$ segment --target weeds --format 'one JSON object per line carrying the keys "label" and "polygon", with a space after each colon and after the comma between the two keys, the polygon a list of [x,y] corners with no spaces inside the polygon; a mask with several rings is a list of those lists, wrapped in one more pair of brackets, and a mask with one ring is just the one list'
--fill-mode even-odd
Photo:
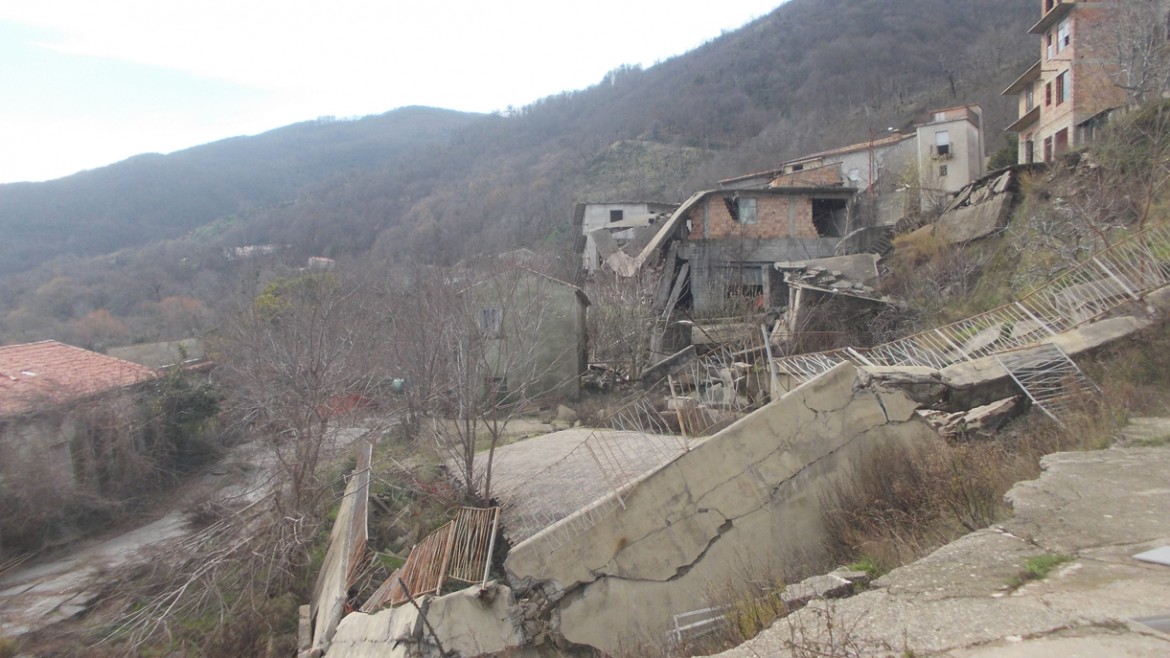
{"label": "weeds", "polygon": [[767,628],[776,620],[787,613],[787,609],[780,596],[781,588],[775,588],[758,596],[742,596],[732,603],[727,615],[729,639],[736,645],[754,637]]}
{"label": "weeds", "polygon": [[[851,620],[843,618],[831,601],[822,605],[805,607],[800,613],[787,618],[789,636],[784,645],[795,658],[859,658],[872,647],[866,646],[856,629],[862,618]],[[886,650],[890,647],[877,647]]]}
{"label": "weeds", "polygon": [[867,555],[862,555],[858,560],[848,565],[848,569],[856,571],[865,571],[869,576],[871,581],[883,575],[889,571],[880,565],[873,558]]}
{"label": "weeds", "polygon": [[836,486],[823,503],[823,521],[828,535],[827,547],[831,557],[839,563],[849,563],[864,555],[865,570],[884,572],[913,560],[951,540],[1004,519],[1011,513],[1003,495],[1017,482],[1038,477],[1040,457],[1053,452],[1104,448],[1117,433],[1120,415],[1112,405],[1085,405],[1082,412],[1064,419],[1063,428],[1039,413],[1031,413],[990,440],[947,443],[941,440],[913,448],[889,446],[876,449],[856,465],[850,482]]}
{"label": "weeds", "polygon": [[1023,569],[1008,581],[1008,584],[1013,590],[1028,582],[1044,579],[1056,567],[1073,559],[1066,555],[1050,553],[1034,556],[1027,559]]}

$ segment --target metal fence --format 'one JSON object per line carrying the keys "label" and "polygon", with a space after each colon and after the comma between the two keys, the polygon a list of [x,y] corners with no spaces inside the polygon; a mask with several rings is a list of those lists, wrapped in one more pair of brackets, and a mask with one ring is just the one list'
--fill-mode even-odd
{"label": "metal fence", "polygon": [[1170,283],[1170,224],[1159,224],[1126,238],[1072,269],[1058,276],[1017,301],[963,320],[870,348],[850,348],[781,357],[774,361],[784,388],[790,390],[843,362],[869,366],[925,366],[939,368],[1031,345],[1099,317],[1125,303],[1138,299],[1145,293]]}

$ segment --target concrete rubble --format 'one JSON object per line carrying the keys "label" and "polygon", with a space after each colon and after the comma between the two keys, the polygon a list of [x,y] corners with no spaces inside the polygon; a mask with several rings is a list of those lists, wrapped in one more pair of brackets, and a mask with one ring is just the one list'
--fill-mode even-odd
{"label": "concrete rubble", "polygon": [[[1108,656],[1162,657],[1170,654],[1170,636],[1153,628],[1170,616],[1170,567],[1137,560],[1132,556],[1170,543],[1170,448],[1163,446],[1048,455],[1041,463],[1045,471],[1038,480],[1017,484],[1008,494],[1016,515],[999,526],[974,532],[874,581],[870,590],[842,601],[811,601],[807,607],[780,620],[752,641],[718,655],[722,658],[775,658],[813,655],[810,651],[840,651],[816,655],[884,656],[895,654],[943,656],[954,658]],[[1019,583],[1019,575],[1029,557],[1056,554],[1068,558],[1045,578]],[[1170,425],[1160,424],[1158,432],[1163,443],[1170,434]],[[836,635],[828,635],[830,621]]]}
{"label": "concrete rubble", "polygon": [[511,656],[537,655],[521,651],[526,637],[518,617],[519,610],[509,587],[490,582],[483,590],[475,586],[441,597],[419,596],[419,609],[409,604],[371,614],[357,612],[347,615],[338,626],[327,655],[331,658],[401,658],[438,657],[450,655],[467,656],[484,656],[507,652]]}
{"label": "concrete rubble", "polygon": [[919,412],[944,438],[969,438],[978,434],[991,435],[1009,420],[1024,411],[1023,396],[1017,395],[968,410],[951,413],[923,409]]}
{"label": "concrete rubble", "polygon": [[843,598],[854,594],[856,588],[868,585],[870,578],[869,572],[845,569],[841,569],[830,573],[810,577],[786,588],[781,594],[781,599],[787,610],[797,610],[813,600]]}
{"label": "concrete rubble", "polygon": [[854,460],[879,445],[940,440],[914,412],[919,405],[898,390],[860,386],[856,368],[846,364],[737,422],[639,481],[624,497],[623,505],[589,527],[581,528],[571,517],[514,546],[505,564],[510,585],[522,594],[540,593],[551,601],[548,632],[571,647],[591,647],[611,653],[647,638],[664,637],[673,615],[702,607],[710,583],[733,581],[749,561],[762,561],[790,574],[799,571],[818,555],[821,540],[820,501],[833,484],[848,476]]}
{"label": "concrete rubble", "polygon": [[936,222],[915,231],[910,235],[930,234],[948,244],[963,244],[1001,231],[1006,225],[1013,203],[1019,172],[1014,168],[981,179],[964,188],[948,206]]}

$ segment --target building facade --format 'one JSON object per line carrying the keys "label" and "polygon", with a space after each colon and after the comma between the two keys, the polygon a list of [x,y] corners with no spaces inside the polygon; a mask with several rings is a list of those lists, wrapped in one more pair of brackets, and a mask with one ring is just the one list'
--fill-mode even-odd
{"label": "building facade", "polygon": [[[1124,80],[1134,62],[1127,62],[1123,53],[1138,44],[1126,44],[1135,31],[1155,30],[1154,35],[1167,30],[1164,0],[1143,1],[1129,0],[1135,6],[1129,9],[1126,2],[1040,0],[1041,17],[1028,32],[1040,37],[1040,59],[1011,84],[1002,94],[1018,98],[1018,119],[1005,130],[1019,134],[1018,163],[1046,162],[1092,140],[1094,132],[1109,111],[1125,103],[1128,95]],[[1147,14],[1159,20],[1153,24],[1139,17]],[[1131,26],[1124,24],[1131,19],[1136,23]]]}
{"label": "building facade", "polygon": [[120,414],[133,406],[133,391],[138,385],[154,380],[158,375],[153,369],[123,360],[54,341],[0,346],[0,487],[7,477],[17,477],[32,470],[39,473],[40,480],[63,491],[70,490],[79,482],[96,480],[93,473],[101,470],[102,451],[94,449],[87,423],[78,419],[98,404],[108,413]]}
{"label": "building facade", "polygon": [[920,186],[924,205],[930,202],[929,196],[949,198],[985,173],[982,109],[976,105],[961,106],[932,110],[929,121],[916,127],[917,156]]}

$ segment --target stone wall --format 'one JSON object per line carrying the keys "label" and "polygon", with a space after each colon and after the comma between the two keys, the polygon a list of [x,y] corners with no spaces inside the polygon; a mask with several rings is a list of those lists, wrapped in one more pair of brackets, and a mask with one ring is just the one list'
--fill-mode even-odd
{"label": "stone wall", "polygon": [[790,575],[823,566],[821,508],[825,495],[848,476],[854,464],[877,445],[940,440],[914,412],[918,405],[901,392],[861,384],[854,366],[844,364],[743,419],[642,480],[625,494],[622,506],[579,534],[572,516],[513,548],[505,564],[511,584],[521,590],[541,591],[555,600],[551,632],[573,645],[590,646],[612,654],[642,642],[661,641],[675,614],[706,606],[710,591],[744,579],[777,574]]}

